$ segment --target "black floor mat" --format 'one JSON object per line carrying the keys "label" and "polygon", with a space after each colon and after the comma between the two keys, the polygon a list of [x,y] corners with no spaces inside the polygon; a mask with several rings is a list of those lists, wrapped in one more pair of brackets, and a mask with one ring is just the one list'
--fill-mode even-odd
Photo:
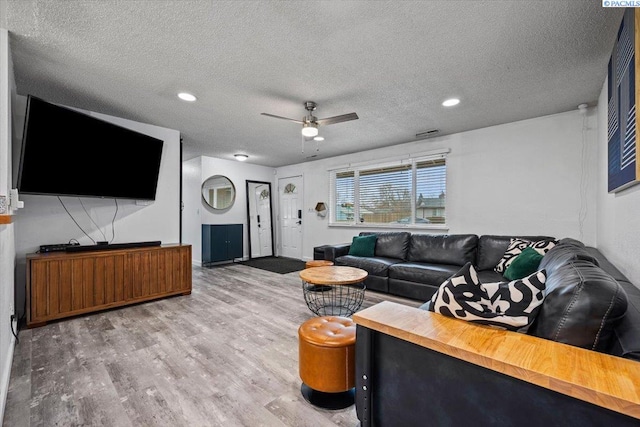
{"label": "black floor mat", "polygon": [[239,264],[247,265],[256,268],[266,270],[277,273],[284,274],[302,270],[305,268],[306,262],[296,259],[281,257],[263,257],[261,258],[257,258],[246,261],[239,262]]}

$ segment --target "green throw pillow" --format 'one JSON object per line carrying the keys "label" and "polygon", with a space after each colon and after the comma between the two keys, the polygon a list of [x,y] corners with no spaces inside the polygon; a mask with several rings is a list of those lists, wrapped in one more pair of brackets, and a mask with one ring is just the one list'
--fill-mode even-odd
{"label": "green throw pillow", "polygon": [[371,235],[359,236],[354,236],[352,243],[349,250],[349,255],[357,256],[362,257],[373,257],[374,255],[377,236],[374,234]]}
{"label": "green throw pillow", "polygon": [[509,280],[516,280],[524,278],[537,271],[540,263],[544,256],[531,247],[527,247],[514,259],[504,273],[504,277]]}

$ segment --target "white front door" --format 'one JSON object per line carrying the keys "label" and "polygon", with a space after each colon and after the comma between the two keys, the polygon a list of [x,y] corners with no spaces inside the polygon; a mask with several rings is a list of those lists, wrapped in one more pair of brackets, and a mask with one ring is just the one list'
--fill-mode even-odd
{"label": "white front door", "polygon": [[290,258],[301,259],[302,255],[303,196],[302,187],[303,183],[302,176],[294,176],[296,177],[280,178],[278,184],[280,207],[280,222],[282,247],[281,256]]}

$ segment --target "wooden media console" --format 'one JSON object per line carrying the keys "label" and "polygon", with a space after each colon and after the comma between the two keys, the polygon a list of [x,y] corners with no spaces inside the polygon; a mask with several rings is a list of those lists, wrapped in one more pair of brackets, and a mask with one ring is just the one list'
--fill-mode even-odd
{"label": "wooden media console", "polygon": [[60,252],[28,255],[26,259],[27,327],[31,328],[45,325],[49,321],[176,295],[186,295],[191,293],[192,287],[191,262],[191,245],[173,244],[159,246],[72,253]]}

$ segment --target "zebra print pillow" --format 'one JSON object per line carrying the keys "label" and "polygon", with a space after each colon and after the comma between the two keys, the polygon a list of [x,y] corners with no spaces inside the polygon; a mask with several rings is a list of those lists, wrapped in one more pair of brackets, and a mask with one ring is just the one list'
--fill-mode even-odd
{"label": "zebra print pillow", "polygon": [[512,238],[508,247],[503,256],[494,269],[497,272],[503,274],[516,257],[525,249],[528,247],[532,247],[537,252],[543,256],[556,245],[556,242],[551,240],[543,240],[535,242],[523,239],[516,238]]}
{"label": "zebra print pillow", "polygon": [[442,283],[431,299],[429,310],[444,315],[472,322],[525,333],[533,322],[540,308],[545,296],[546,272],[542,270],[534,273],[525,278],[508,282],[488,283],[484,284],[480,283],[475,269],[471,263],[467,263],[460,271]]}

